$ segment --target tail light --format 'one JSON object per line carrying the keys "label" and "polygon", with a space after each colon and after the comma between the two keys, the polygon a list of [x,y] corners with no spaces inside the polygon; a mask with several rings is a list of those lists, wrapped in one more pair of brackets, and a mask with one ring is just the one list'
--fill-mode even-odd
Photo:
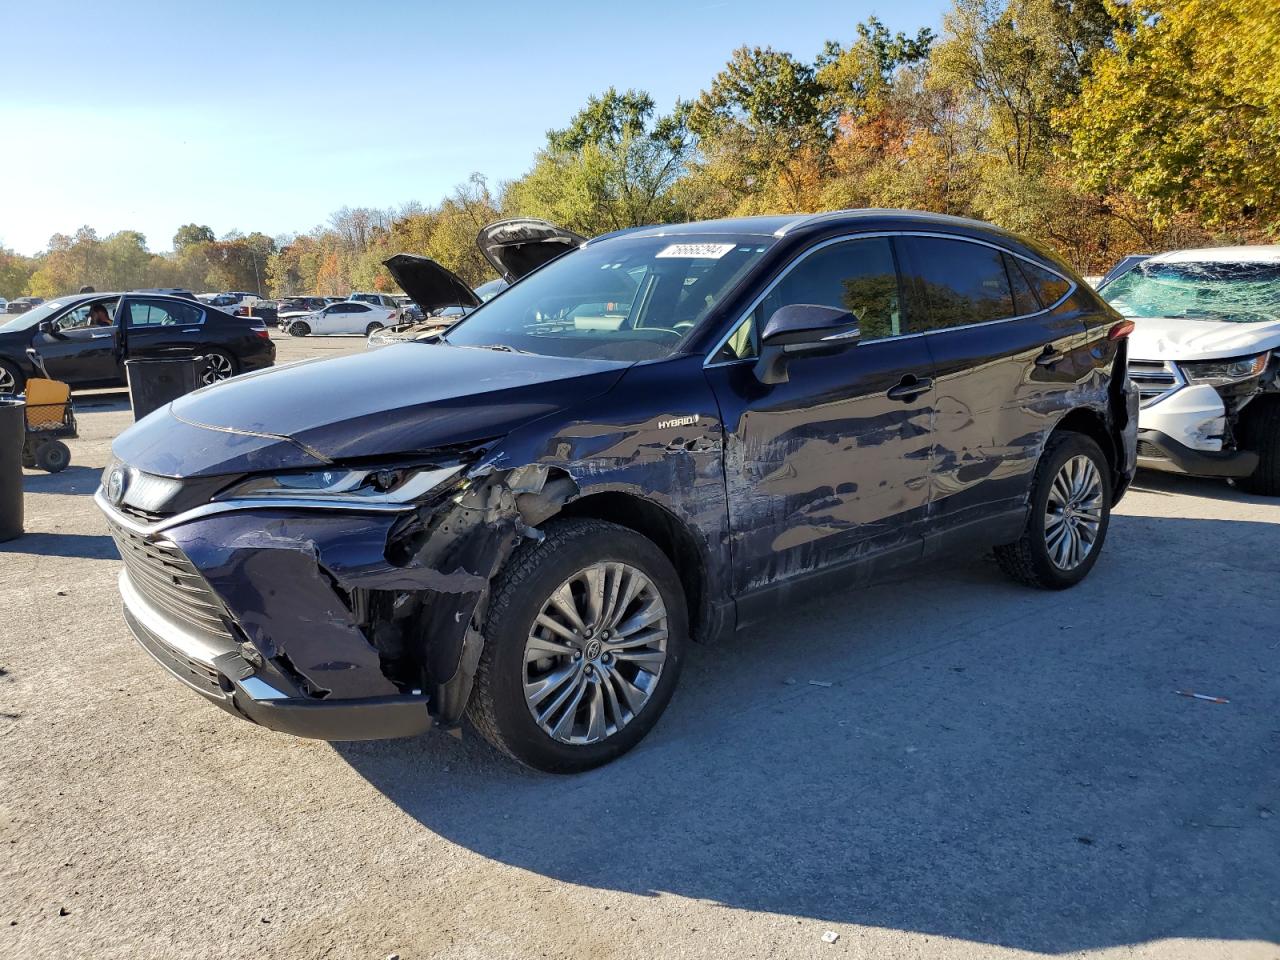
{"label": "tail light", "polygon": [[1114,324],[1108,333],[1107,339],[1111,341],[1116,341],[1128,338],[1135,328],[1135,323],[1131,320],[1125,320]]}

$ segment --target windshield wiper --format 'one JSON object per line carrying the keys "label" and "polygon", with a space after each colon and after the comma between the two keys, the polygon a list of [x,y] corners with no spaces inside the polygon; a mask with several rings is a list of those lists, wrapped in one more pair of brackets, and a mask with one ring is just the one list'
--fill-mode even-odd
{"label": "windshield wiper", "polygon": [[494,343],[494,344],[467,345],[478,348],[534,356],[538,355],[530,351],[516,348],[506,344]]}

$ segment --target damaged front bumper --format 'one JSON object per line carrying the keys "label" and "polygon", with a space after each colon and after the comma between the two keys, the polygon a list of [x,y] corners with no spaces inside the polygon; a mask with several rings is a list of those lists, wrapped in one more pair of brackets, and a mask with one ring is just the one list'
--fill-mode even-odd
{"label": "damaged front bumper", "polygon": [[119,580],[126,621],[140,644],[185,685],[232,713],[275,730],[330,741],[412,736],[437,725],[456,726],[466,705],[482,644],[480,630],[491,578],[517,544],[575,488],[570,480],[547,483],[547,470],[488,471],[433,502],[371,505],[270,502],[213,502],[161,521],[148,522],[112,506],[101,489],[95,494],[125,563]]}

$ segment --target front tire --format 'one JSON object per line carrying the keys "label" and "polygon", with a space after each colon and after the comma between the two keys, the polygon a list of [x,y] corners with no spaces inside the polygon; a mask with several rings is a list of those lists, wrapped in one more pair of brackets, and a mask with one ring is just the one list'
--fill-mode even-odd
{"label": "front tire", "polygon": [[544,540],[519,546],[494,582],[484,630],[485,642],[467,712],[471,722],[492,745],[519,762],[546,772],[577,773],[607,763],[634,747],[658,721],[676,686],[688,637],[687,609],[679,577],[667,557],[648,539],[626,528],[599,520],[573,519],[548,524]]}
{"label": "front tire", "polygon": [[1268,496],[1280,496],[1280,399],[1267,397],[1255,399],[1245,410],[1239,429],[1240,446],[1244,449],[1255,451],[1259,456],[1259,462],[1254,472],[1248,477],[1236,481],[1240,488],[1253,493]]}
{"label": "front tire", "polygon": [[310,325],[303,321],[294,321],[290,326],[288,331],[291,336],[298,337],[304,337],[309,335],[311,331]]}
{"label": "front tire", "polygon": [[0,396],[16,395],[24,389],[26,379],[21,370],[8,361],[0,360]]}
{"label": "front tire", "polygon": [[1082,581],[1096,563],[1108,532],[1112,498],[1111,468],[1097,443],[1085,435],[1066,432],[1052,436],[1040,458],[1033,484],[1027,521],[1022,536],[1015,542],[995,547],[995,557],[1003,572],[1022,584],[1047,589],[1066,589]]}

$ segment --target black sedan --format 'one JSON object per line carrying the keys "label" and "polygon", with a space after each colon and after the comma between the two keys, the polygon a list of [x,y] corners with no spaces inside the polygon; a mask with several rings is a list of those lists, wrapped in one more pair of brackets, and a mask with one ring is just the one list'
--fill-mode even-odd
{"label": "black sedan", "polygon": [[[1111,508],[1135,473],[1138,397],[1125,375],[1128,322],[1042,247],[987,224],[907,212],[859,211],[651,227],[584,242],[529,222],[494,226],[481,244],[513,285],[457,323],[438,343],[408,342],[353,356],[291,366],[183,397],[119,435],[97,499],[121,552],[124,617],[142,646],[192,690],[232,713],[280,731],[336,740],[408,735],[463,719],[513,758],[545,770],[578,771],[607,761],[636,744],[667,706],[691,641],[715,639],[812,594],[840,592],[853,604],[867,578],[954,548],[993,547],[999,567],[1020,583],[1056,590],[1079,584],[1102,554]],[[905,578],[904,603],[926,602]],[[780,640],[807,643],[802,624]]]}
{"label": "black sedan", "polygon": [[202,378],[207,385],[242,372],[271,367],[276,351],[261,317],[238,317],[185,298],[147,293],[91,293],[58,298],[47,302],[0,325],[0,394],[21,392],[28,377],[38,374],[27,349],[35,349],[52,378],[64,381],[76,388],[110,387],[124,383],[124,361],[130,358],[200,356],[206,358]]}

